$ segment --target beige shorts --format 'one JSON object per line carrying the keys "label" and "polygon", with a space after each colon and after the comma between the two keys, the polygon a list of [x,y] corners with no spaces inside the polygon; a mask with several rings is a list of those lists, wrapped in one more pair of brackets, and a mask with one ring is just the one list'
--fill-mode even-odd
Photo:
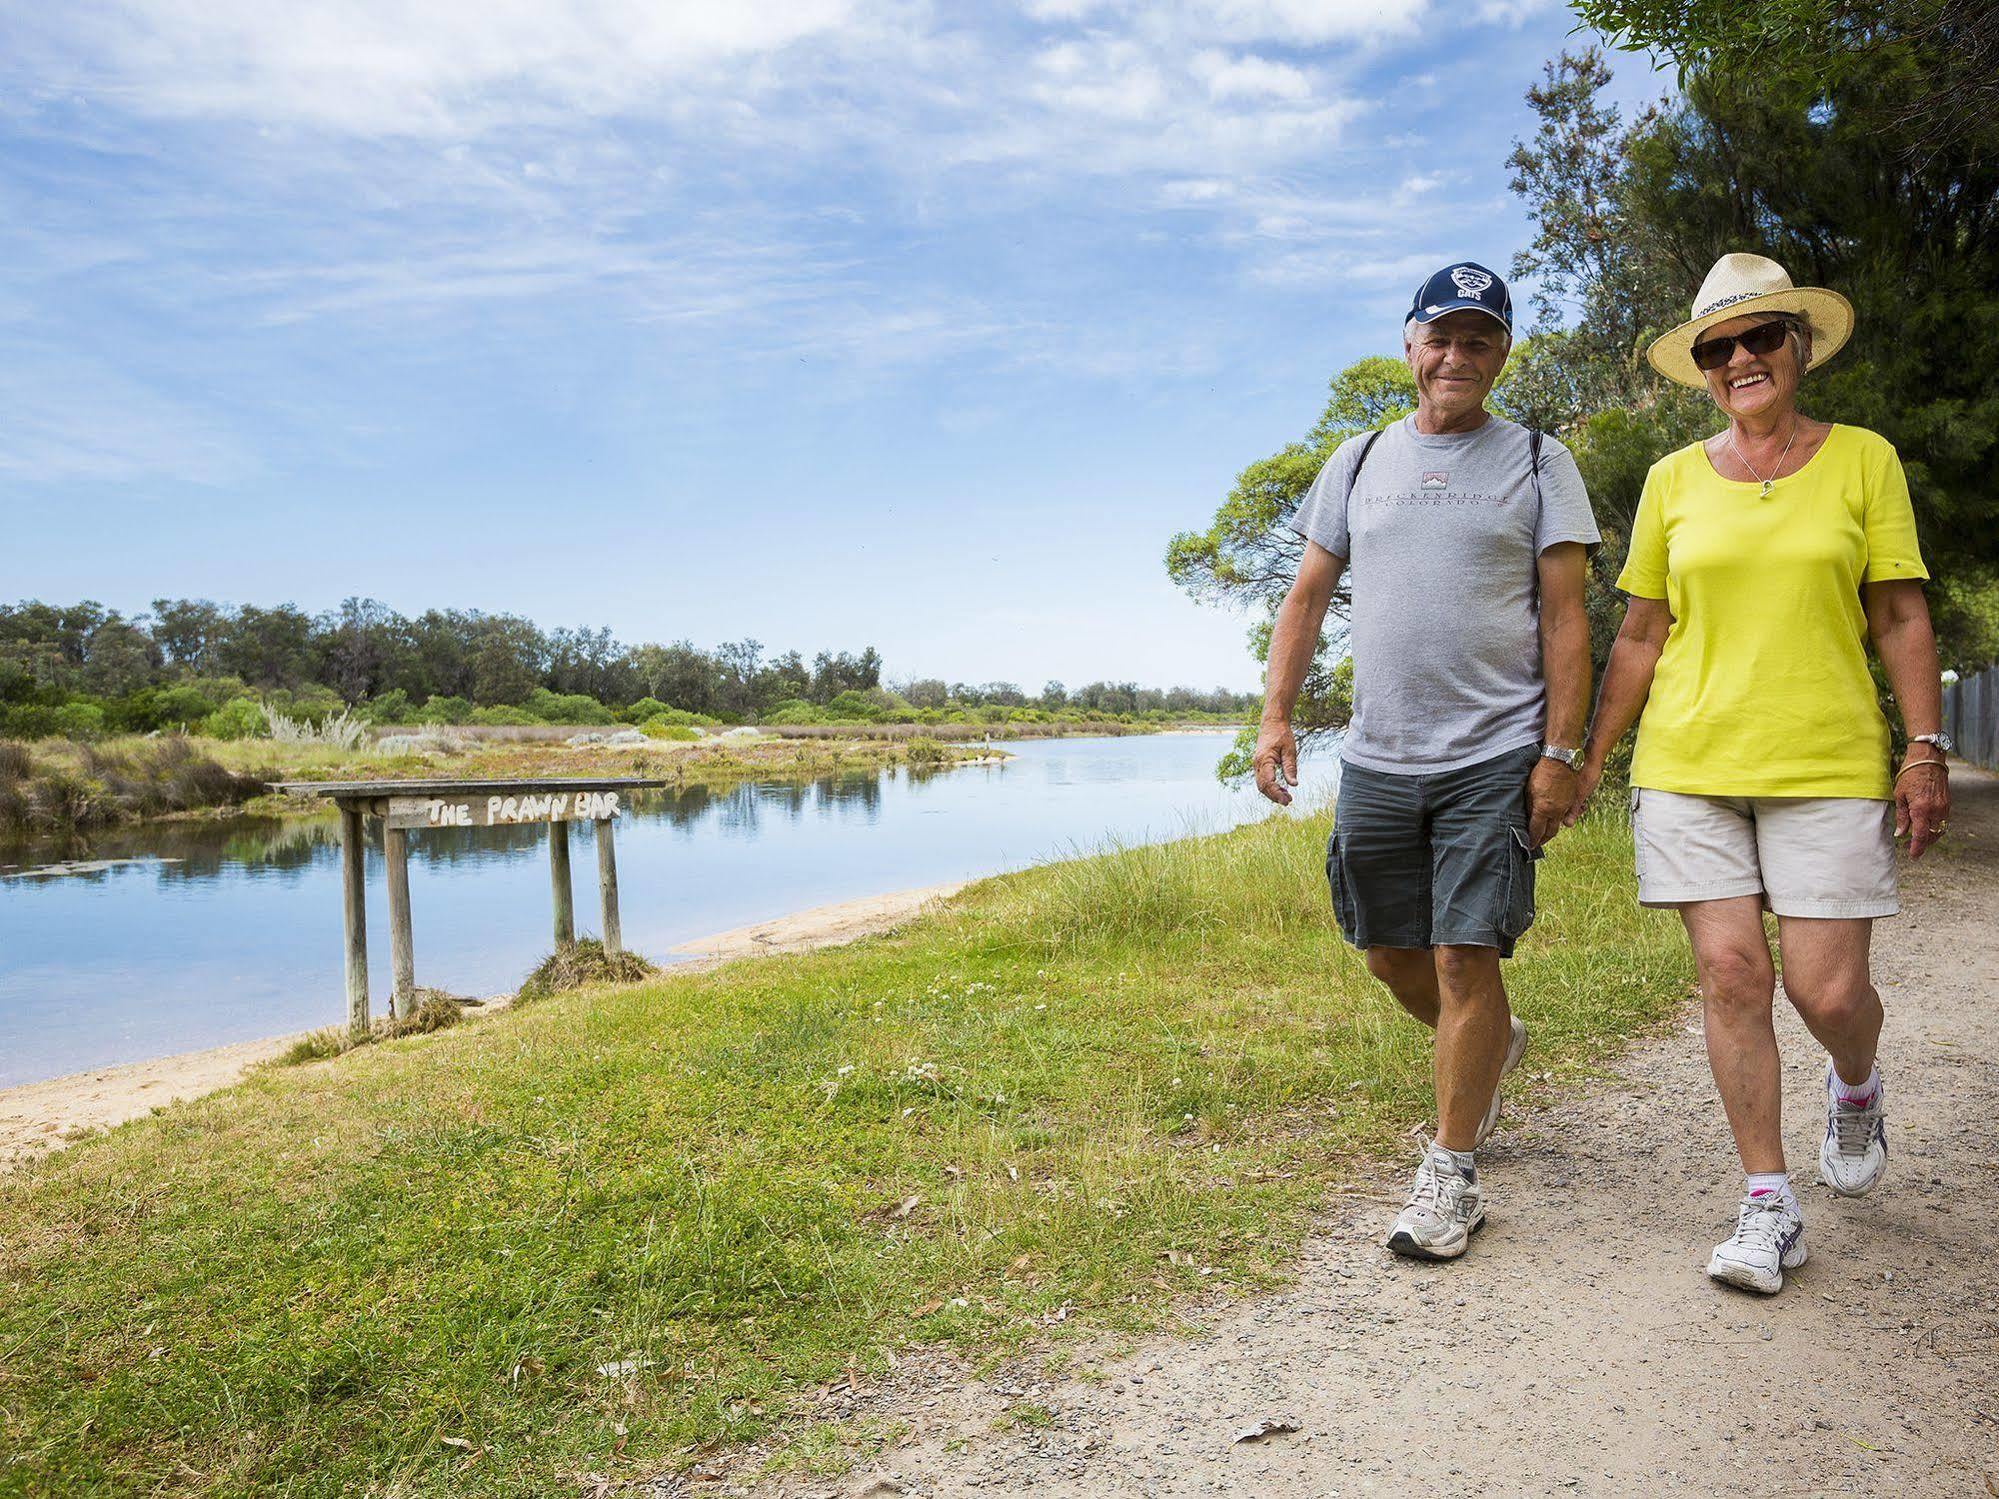
{"label": "beige shorts", "polygon": [[1730,797],[1691,795],[1640,787],[1632,793],[1632,815],[1640,904],[1663,907],[1761,893],[1769,910],[1780,916],[1827,918],[1879,917],[1898,914],[1892,802],[1842,797]]}

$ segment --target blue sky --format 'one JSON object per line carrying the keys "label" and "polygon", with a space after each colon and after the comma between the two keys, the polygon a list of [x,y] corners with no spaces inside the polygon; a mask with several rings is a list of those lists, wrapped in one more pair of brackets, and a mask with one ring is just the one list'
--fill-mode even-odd
{"label": "blue sky", "polygon": [[[767,6],[651,0],[77,0],[0,0],[0,499],[8,518],[0,597],[94,598],[131,611],[164,594],[320,608],[366,593],[408,613],[437,605],[521,611],[544,625],[609,624],[625,640],[760,638],[771,649],[879,646],[892,676],[1255,685],[1241,616],[1193,605],[1166,583],[1159,559],[1172,532],[1204,524],[1237,471],[1307,428],[1333,371],[1366,352],[1393,352],[1412,285],[1439,262],[1468,256],[1502,269],[1527,232],[1502,162],[1532,122],[1521,96],[1573,25],[1566,8],[1533,0],[1030,0],[982,7],[814,0]],[[1620,62],[1619,93],[1637,102],[1663,86],[1642,61]]]}

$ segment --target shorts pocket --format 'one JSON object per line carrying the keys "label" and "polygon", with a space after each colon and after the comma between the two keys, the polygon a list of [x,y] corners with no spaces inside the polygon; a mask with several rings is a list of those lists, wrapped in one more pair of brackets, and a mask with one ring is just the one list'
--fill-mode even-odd
{"label": "shorts pocket", "polygon": [[1531,926],[1535,915],[1535,863],[1541,854],[1530,846],[1527,830],[1513,825],[1509,830],[1508,888],[1503,913],[1502,935],[1510,941],[1516,939]]}
{"label": "shorts pocket", "polygon": [[1326,869],[1330,896],[1337,924],[1344,938],[1351,944],[1360,946],[1357,916],[1345,867],[1343,840],[1337,829],[1328,839]]}

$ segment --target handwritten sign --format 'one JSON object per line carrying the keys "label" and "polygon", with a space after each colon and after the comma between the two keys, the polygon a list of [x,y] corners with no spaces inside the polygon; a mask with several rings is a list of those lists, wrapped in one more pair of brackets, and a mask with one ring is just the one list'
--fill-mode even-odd
{"label": "handwritten sign", "polygon": [[585,791],[496,796],[390,797],[385,821],[389,828],[420,829],[486,826],[611,819],[621,811],[618,791]]}

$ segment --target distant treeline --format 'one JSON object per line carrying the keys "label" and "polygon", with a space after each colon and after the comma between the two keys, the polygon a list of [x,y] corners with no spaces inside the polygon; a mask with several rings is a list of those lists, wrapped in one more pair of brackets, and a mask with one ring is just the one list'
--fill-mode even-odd
{"label": "distant treeline", "polygon": [[98,603],[0,605],[0,736],[35,737],[187,727],[235,737],[259,731],[262,705],[314,719],[345,708],[373,722],[644,722],[656,715],[733,722],[1044,715],[1240,717],[1258,706],[1255,694],[1099,681],[1072,691],[1053,681],[1034,694],[1008,682],[968,683],[929,679],[884,684],[879,651],[766,654],[760,642],[746,638],[705,651],[689,643],[626,645],[607,628],[546,631],[519,615],[436,609],[410,619],[371,599],[355,599],[315,616],[292,605],[227,607],[202,599],[158,599],[148,613],[129,618]]}

